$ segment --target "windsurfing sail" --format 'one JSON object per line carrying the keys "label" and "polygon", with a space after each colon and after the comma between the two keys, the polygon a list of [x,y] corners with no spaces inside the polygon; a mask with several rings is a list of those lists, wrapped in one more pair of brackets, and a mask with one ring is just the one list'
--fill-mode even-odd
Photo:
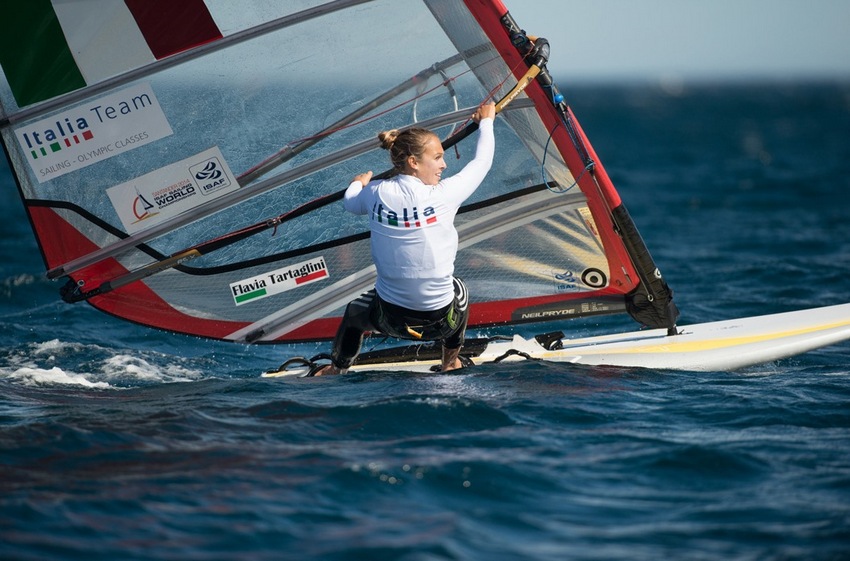
{"label": "windsurfing sail", "polygon": [[[497,151],[492,171],[456,217],[460,243],[455,274],[465,280],[471,292],[470,328],[559,320],[592,315],[629,313],[640,324],[674,330],[678,314],[669,289],[571,108],[545,68],[550,52],[545,40],[526,35],[499,0],[368,0],[234,1],[98,0],[74,4],[60,0],[23,0],[6,3],[0,23],[0,133],[50,278],[61,279],[61,297],[140,324],[186,334],[240,342],[262,343],[319,340],[333,337],[346,303],[375,283],[366,221],[341,209],[342,190],[357,172],[387,169],[389,160],[376,139],[378,131],[415,125],[434,129],[445,141],[450,175],[471,159],[475,147],[468,121],[476,106],[490,99],[501,101],[496,126]],[[419,209],[394,218],[399,228],[428,227]]]}

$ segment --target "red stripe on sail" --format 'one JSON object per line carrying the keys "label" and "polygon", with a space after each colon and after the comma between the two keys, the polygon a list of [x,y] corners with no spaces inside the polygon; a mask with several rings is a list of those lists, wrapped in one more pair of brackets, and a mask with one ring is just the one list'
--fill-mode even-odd
{"label": "red stripe on sail", "polygon": [[327,277],[328,275],[327,270],[323,269],[308,275],[296,278],[295,281],[296,285],[302,284],[322,278]]}
{"label": "red stripe on sail", "polygon": [[125,0],[125,3],[132,14],[153,55],[158,59],[222,38],[221,33],[209,12],[203,0]]}
{"label": "red stripe on sail", "polygon": [[[536,81],[526,88],[524,93],[534,101],[535,109],[546,127],[553,131],[552,140],[565,160],[580,189],[585,193],[604,245],[611,277],[609,281],[612,286],[622,287],[625,294],[638,285],[637,274],[622,240],[616,232],[611,219],[611,210],[620,206],[621,200],[592,147],[583,132],[571,109],[567,108],[573,125],[594,164],[593,173],[581,173],[585,165],[565,128],[560,126],[561,120],[547,94]],[[498,0],[463,0],[473,15],[517,78],[521,77],[527,68],[499,19],[507,12],[504,4]]]}
{"label": "red stripe on sail", "polygon": [[322,318],[314,320],[304,325],[274,339],[277,342],[304,342],[321,340],[323,339],[328,340],[333,338],[341,322],[341,317],[335,317],[333,318]]}
{"label": "red stripe on sail", "polygon": [[[249,325],[247,322],[209,319],[189,315],[174,308],[148,287],[144,282],[138,281],[117,289],[105,295],[93,297],[88,301],[92,306],[106,313],[134,322],[169,331],[218,339],[224,339],[232,333]],[[114,261],[111,257],[108,261]]]}
{"label": "red stripe on sail", "polygon": [[[180,333],[223,339],[231,333],[247,326],[247,322],[209,319],[191,316],[174,308],[142,282],[135,282],[107,294],[90,298],[89,303],[100,310],[123,319],[150,326]],[[28,210],[37,234],[42,252],[48,268],[56,267],[70,260],[87,254],[99,248],[51,208],[31,206]],[[121,276],[129,271],[113,258],[107,258],[74,274],[76,278],[85,278],[87,287],[95,287],[101,282]]]}

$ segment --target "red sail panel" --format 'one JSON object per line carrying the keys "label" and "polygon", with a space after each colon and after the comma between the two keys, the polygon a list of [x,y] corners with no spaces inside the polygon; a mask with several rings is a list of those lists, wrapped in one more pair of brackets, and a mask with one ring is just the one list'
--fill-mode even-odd
{"label": "red sail panel", "polygon": [[165,301],[140,281],[118,289],[106,296],[94,297],[89,300],[91,305],[102,311],[133,322],[169,331],[187,333],[187,326],[191,325],[192,332],[209,338],[224,339],[231,333],[246,326],[243,322],[202,318],[179,311]]}
{"label": "red sail panel", "polygon": [[208,10],[203,0],[125,0],[153,54],[158,59],[222,38],[222,34]]}

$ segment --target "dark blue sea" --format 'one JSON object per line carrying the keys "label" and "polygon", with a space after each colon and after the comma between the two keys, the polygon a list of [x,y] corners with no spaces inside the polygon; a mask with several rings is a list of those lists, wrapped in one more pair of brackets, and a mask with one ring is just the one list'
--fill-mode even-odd
{"label": "dark blue sea", "polygon": [[[529,362],[478,367],[455,375],[393,373],[299,380],[263,379],[258,374],[286,357],[286,348],[240,346],[168,334],[119,321],[82,304],[64,304],[57,295],[61,283],[49,281],[5,160],[0,172],[0,559],[17,560],[647,560],[850,560],[850,342],[741,371],[692,373]],[[850,84],[793,84],[578,87],[560,83],[672,288],[686,324],[850,302]]]}

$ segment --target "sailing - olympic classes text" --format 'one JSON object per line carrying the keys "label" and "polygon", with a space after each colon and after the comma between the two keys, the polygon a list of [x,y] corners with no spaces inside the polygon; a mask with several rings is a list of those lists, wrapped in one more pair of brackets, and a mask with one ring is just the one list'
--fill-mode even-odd
{"label": "sailing - olympic classes text", "polygon": [[[130,145],[147,140],[150,135],[145,131],[123,138],[102,146],[79,155],[76,159],[79,163],[84,163],[89,160],[99,158],[105,154],[118,150]],[[47,176],[53,174],[59,170],[71,167],[72,163],[67,159],[44,168],[40,169],[41,176]]]}

